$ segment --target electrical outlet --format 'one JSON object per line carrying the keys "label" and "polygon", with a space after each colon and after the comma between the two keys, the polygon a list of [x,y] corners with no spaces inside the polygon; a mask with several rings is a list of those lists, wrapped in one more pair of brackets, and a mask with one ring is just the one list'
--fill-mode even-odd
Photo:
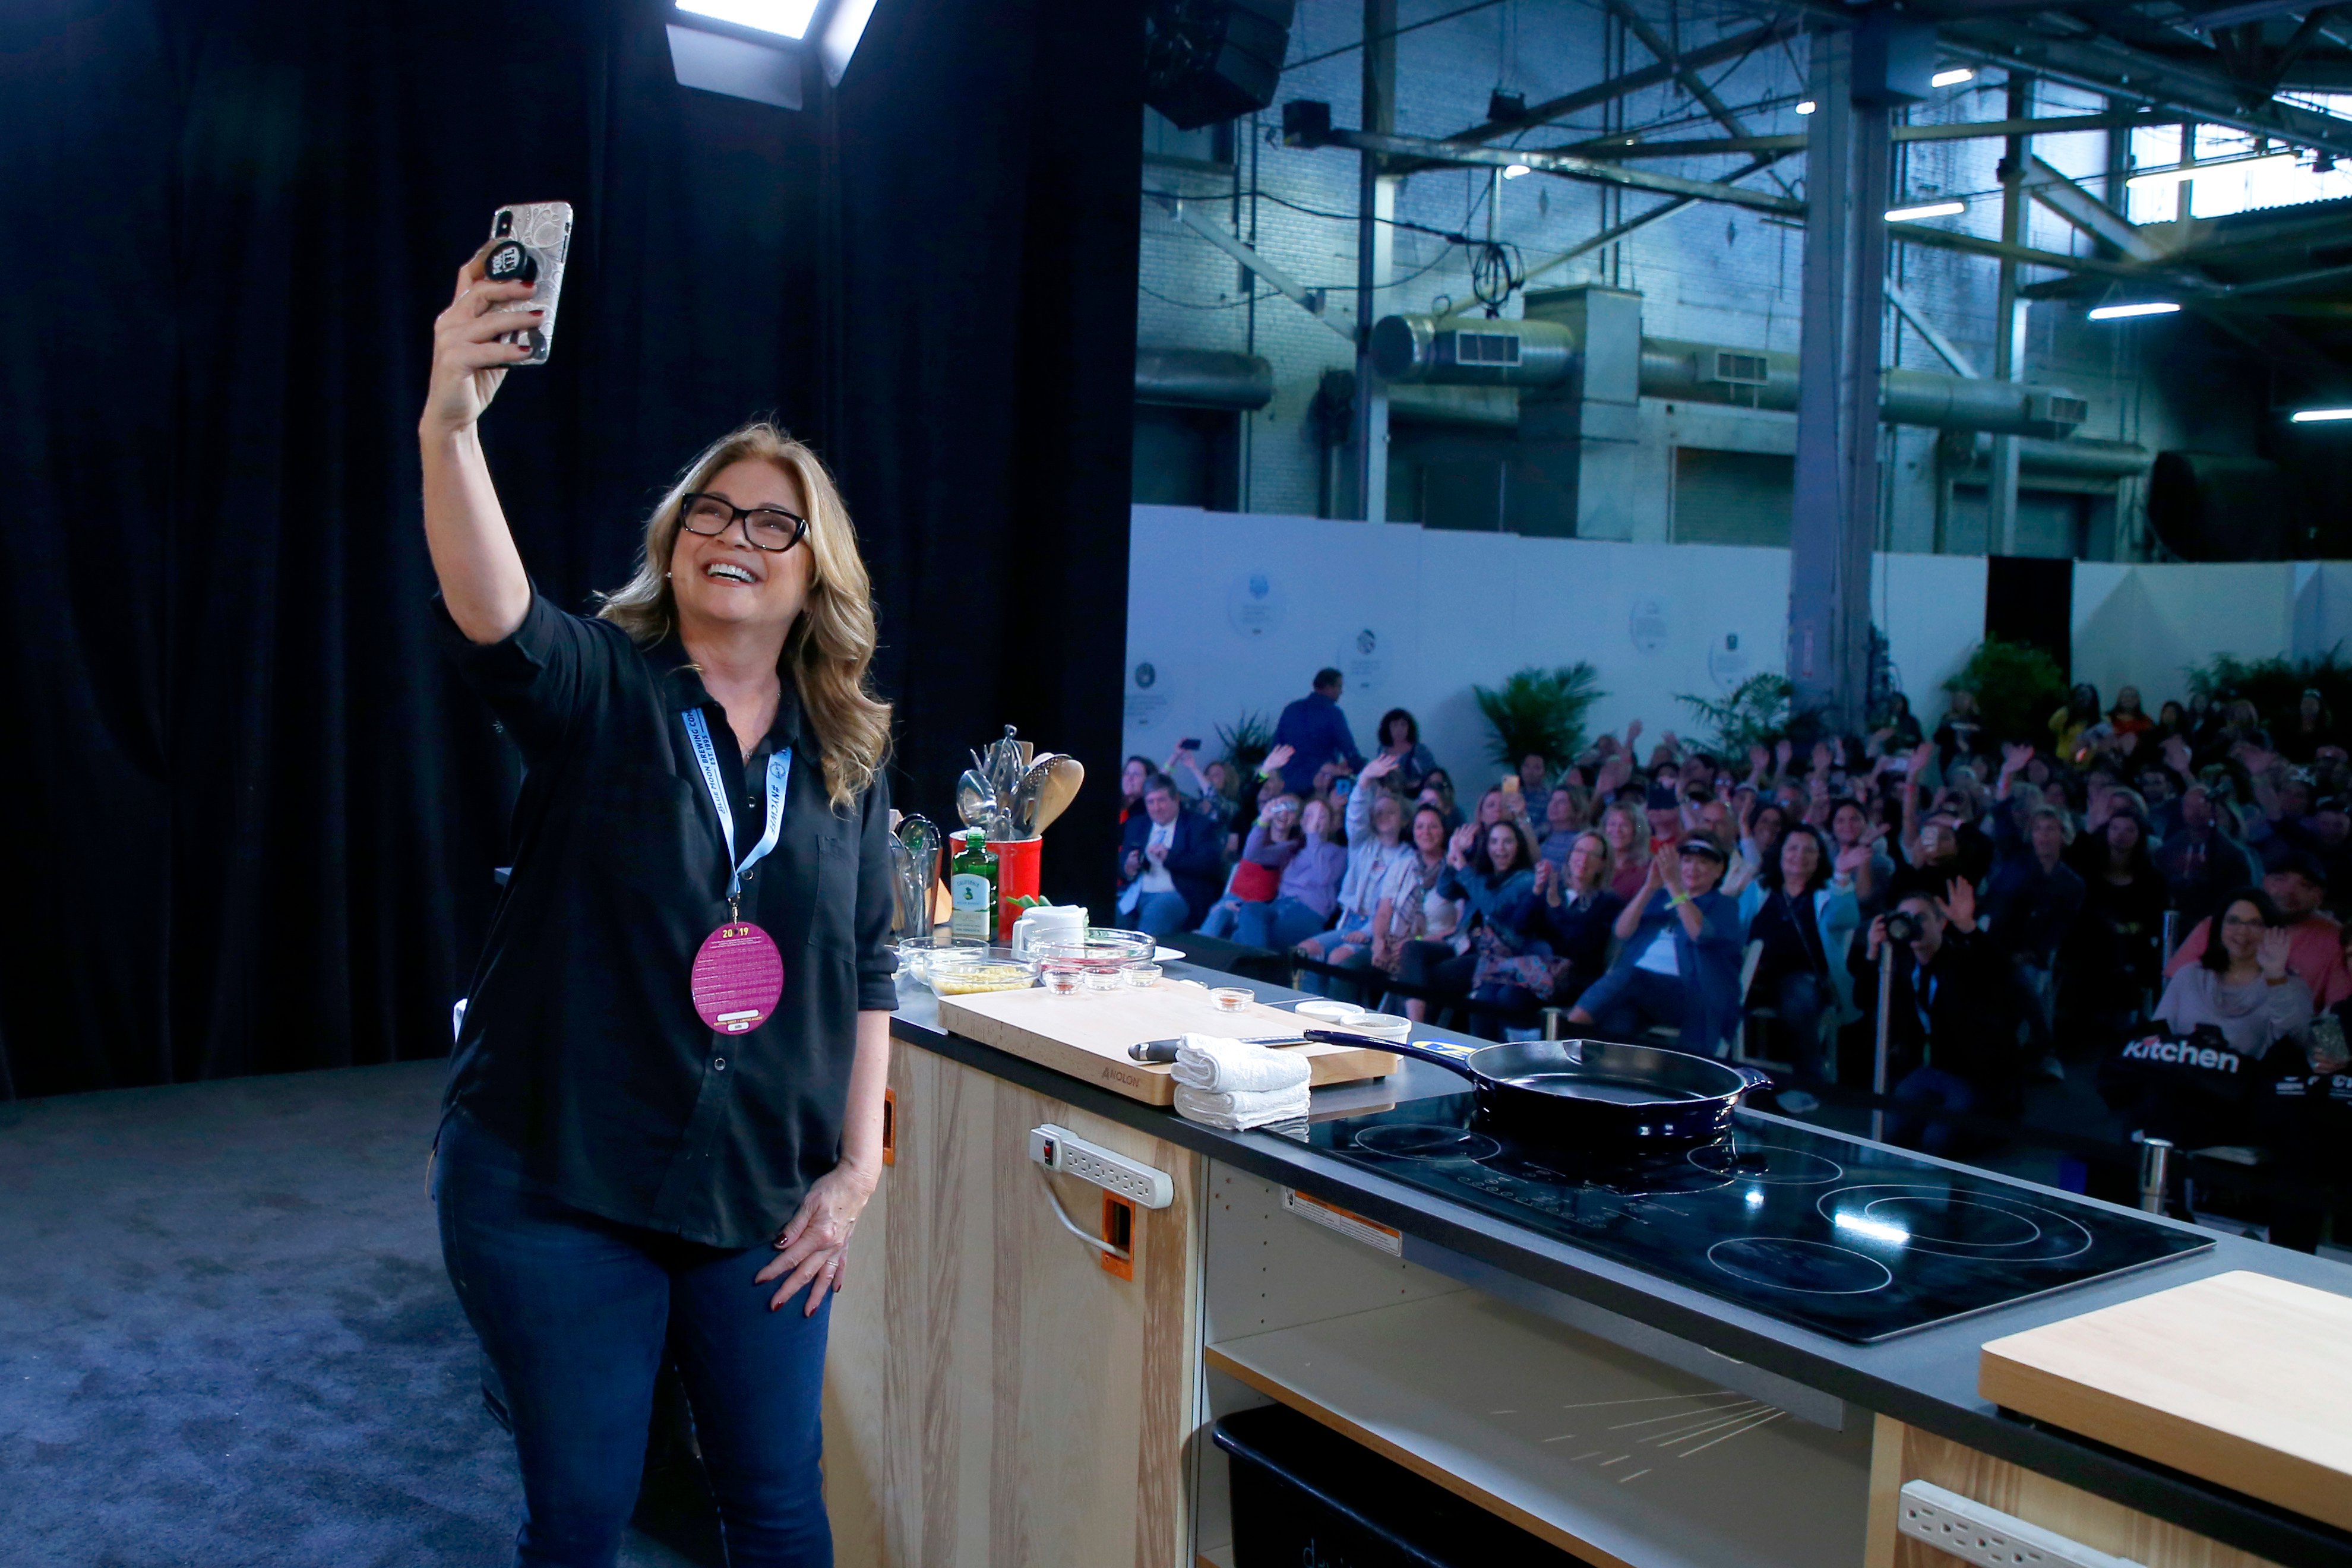
{"label": "electrical outlet", "polygon": [[1055,1124],[1042,1124],[1029,1132],[1029,1157],[1051,1171],[1081,1178],[1146,1208],[1161,1209],[1173,1202],[1172,1180],[1165,1173],[1087,1141]]}
{"label": "electrical outlet", "polygon": [[2142,1568],[2137,1563],[2101,1552],[1927,1482],[1914,1480],[1902,1486],[1897,1526],[1900,1533],[1913,1537],[1956,1559],[1989,1568]]}

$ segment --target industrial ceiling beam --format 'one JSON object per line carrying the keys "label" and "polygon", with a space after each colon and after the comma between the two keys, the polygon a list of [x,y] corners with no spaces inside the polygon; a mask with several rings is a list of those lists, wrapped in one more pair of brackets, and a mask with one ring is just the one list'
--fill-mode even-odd
{"label": "industrial ceiling beam", "polygon": [[[1563,117],[1674,79],[1675,68],[1661,61],[1652,65],[1531,106],[1520,115],[1486,121],[1444,140],[1449,146],[1476,145],[1541,126]],[[1694,70],[1734,60],[1797,33],[1801,18],[1790,14],[1751,29],[1682,53],[1678,64]],[[1420,160],[1391,165],[1388,172],[1401,175],[1440,165],[1442,161]]]}
{"label": "industrial ceiling beam", "polygon": [[1948,22],[1940,30],[1941,42],[1950,52],[1977,62],[2023,71],[2091,89],[2158,103],[2197,120],[2352,157],[2352,121],[2268,99],[2252,106],[2243,101],[2244,87],[2225,76],[2167,59],[2103,36],[2064,39],[1999,21]]}
{"label": "industrial ceiling beam", "polygon": [[2144,263],[2162,261],[2162,255],[2139,228],[2036,155],[2029,159],[2022,181],[2027,194],[2079,231],[2114,247],[2128,259]]}
{"label": "industrial ceiling beam", "polygon": [[[1583,255],[1612,243],[1698,204],[1700,198],[1684,195],[1607,227],[1528,269],[1524,279],[1528,282]],[[1782,154],[1763,155],[1717,183],[1726,184],[1766,169]]]}
{"label": "industrial ceiling beam", "polygon": [[[1749,132],[1744,121],[1677,53],[1672,45],[1626,0],[1603,0],[1610,13],[1642,43],[1659,63],[1672,68],[1676,80],[1730,137],[1746,137]],[[1773,173],[1772,181],[1785,194],[1793,195],[1786,182]]]}
{"label": "industrial ceiling beam", "polygon": [[1305,288],[1244,242],[1199,214],[1181,197],[1160,193],[1153,193],[1172,219],[1234,259],[1255,278],[1261,279],[1337,334],[1353,342],[1356,333],[1352,328],[1340,326],[1326,311],[1328,297],[1324,289]]}
{"label": "industrial ceiling beam", "polygon": [[[1948,124],[1900,125],[1892,128],[1895,142],[1922,142],[2003,138],[2013,135],[2046,135],[2179,125],[2179,118],[2137,110],[2059,116],[2019,121],[1965,121]],[[1807,142],[1803,133],[1696,138],[1644,142],[1616,136],[1593,139],[1556,149],[1587,156],[1623,160],[1738,153],[1786,153],[1802,151]]]}
{"label": "industrial ceiling beam", "polygon": [[1896,282],[1890,277],[1884,285],[1886,299],[1901,317],[1955,374],[1967,380],[1981,379],[1981,374],[1961,350],[1921,312]]}
{"label": "industrial ceiling beam", "polygon": [[[1501,167],[1523,165],[1532,170],[1624,187],[1737,205],[1785,216],[1801,216],[1806,204],[1794,198],[1711,182],[1622,167],[1617,163],[1569,153],[1459,145],[1421,137],[1335,129],[1316,136],[1314,144],[1341,146],[1381,154],[1392,160],[1414,159],[1421,166],[1465,165]],[[1401,166],[1397,161],[1387,165],[1391,171]]]}

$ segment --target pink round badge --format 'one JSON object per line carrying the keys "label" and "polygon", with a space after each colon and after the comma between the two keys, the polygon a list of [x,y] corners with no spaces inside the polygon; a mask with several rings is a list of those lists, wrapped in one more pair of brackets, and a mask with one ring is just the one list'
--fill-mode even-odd
{"label": "pink round badge", "polygon": [[690,973],[690,990],[696,1011],[706,1026],[717,1032],[740,1035],[755,1027],[772,1015],[784,985],[784,969],[779,949],[763,930],[747,922],[730,922],[714,931],[698,950]]}

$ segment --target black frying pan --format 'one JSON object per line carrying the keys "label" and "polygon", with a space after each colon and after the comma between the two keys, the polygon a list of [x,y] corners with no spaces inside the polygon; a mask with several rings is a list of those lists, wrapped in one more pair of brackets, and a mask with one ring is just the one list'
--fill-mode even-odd
{"label": "black frying pan", "polygon": [[1770,1081],[1767,1075],[1749,1068],[1659,1047],[1591,1039],[1564,1039],[1450,1047],[1426,1042],[1363,1042],[1452,1069],[1473,1080],[1478,1118],[1519,1141],[1565,1148],[1707,1141],[1727,1134],[1735,1110],[1746,1093]]}

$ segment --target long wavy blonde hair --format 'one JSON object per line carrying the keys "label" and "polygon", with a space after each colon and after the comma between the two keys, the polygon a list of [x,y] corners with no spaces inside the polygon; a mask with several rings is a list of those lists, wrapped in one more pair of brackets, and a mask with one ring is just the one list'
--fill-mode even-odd
{"label": "long wavy blonde hair", "polygon": [[845,506],[823,463],[812,450],[768,420],[747,424],[715,441],[689,464],[647,520],[635,574],[625,587],[604,597],[599,615],[624,628],[640,647],[660,642],[677,628],[677,609],[667,575],[685,495],[704,489],[719,471],[740,459],[762,459],[792,473],[798,480],[809,513],[804,547],[812,559],[806,604],[787,636],[779,666],[789,673],[821,749],[827,795],[836,807],[846,809],[871,783],[887,752],[891,710],[869,688],[869,668],[877,639],[870,582]]}

